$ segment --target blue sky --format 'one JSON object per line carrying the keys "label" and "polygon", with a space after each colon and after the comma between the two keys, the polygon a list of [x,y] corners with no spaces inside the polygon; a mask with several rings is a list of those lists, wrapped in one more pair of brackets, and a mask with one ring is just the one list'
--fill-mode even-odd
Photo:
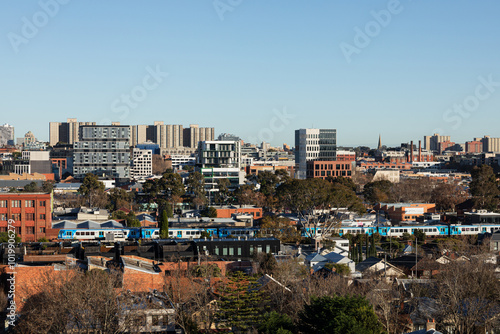
{"label": "blue sky", "polygon": [[[485,135],[499,137],[500,75],[500,20],[500,3],[496,1],[373,1],[223,0],[103,1],[53,0],[31,1],[3,0],[0,4],[0,98],[1,123],[14,124],[17,138],[30,130],[41,140],[48,140],[48,122],[74,117],[82,121],[120,121],[124,124],[151,124],[156,120],[187,126],[191,123],[215,127],[216,133],[229,132],[254,142],[269,141],[274,145],[293,144],[295,128],[337,128],[339,146],[376,145],[380,132],[384,144],[393,145],[419,139],[436,131],[451,136],[453,141],[461,142]],[[148,73],[156,71],[163,73],[156,80]],[[136,96],[126,102],[123,95]]]}

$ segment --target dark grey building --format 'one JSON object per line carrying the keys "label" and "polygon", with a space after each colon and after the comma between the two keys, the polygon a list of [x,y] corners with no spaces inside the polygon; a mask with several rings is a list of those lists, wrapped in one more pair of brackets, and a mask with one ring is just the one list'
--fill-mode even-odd
{"label": "dark grey building", "polygon": [[79,141],[74,143],[73,175],[77,178],[82,178],[88,173],[93,173],[100,177],[108,179],[126,179],[130,177],[130,151],[129,147],[130,133],[130,126],[112,125],[106,125],[104,126],[81,126],[79,130]]}

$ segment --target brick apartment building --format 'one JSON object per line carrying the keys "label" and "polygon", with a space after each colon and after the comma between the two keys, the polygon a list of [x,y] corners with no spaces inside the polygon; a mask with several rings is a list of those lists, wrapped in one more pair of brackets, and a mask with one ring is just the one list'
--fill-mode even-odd
{"label": "brick apartment building", "polygon": [[52,199],[51,194],[43,193],[0,193],[0,232],[6,232],[8,228],[8,220],[13,219],[16,234],[20,237],[22,242],[36,241],[41,238],[45,237],[47,239],[51,237],[50,231],[52,230]]}
{"label": "brick apartment building", "polygon": [[313,161],[307,161],[307,169],[306,178],[320,178],[325,179],[330,176],[335,178],[340,176],[348,178],[351,178],[352,174],[352,163],[348,161],[343,162],[335,161],[326,161],[317,160]]}

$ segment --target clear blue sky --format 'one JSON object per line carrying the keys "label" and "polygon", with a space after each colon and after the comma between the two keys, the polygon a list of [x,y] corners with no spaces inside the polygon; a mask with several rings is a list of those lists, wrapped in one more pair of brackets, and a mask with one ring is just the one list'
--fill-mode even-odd
{"label": "clear blue sky", "polygon": [[[82,121],[106,122],[114,120],[127,124],[151,124],[156,120],[187,126],[191,123],[215,127],[216,133],[229,132],[251,141],[269,139],[275,145],[287,143],[293,146],[295,128],[337,128],[339,145],[376,145],[380,132],[384,144],[393,145],[419,139],[439,129],[441,134],[451,135],[453,141],[460,142],[484,135],[499,136],[500,76],[500,1],[395,1],[199,0],[126,1],[64,0],[57,10],[50,4],[44,13],[43,3],[53,4],[56,0],[29,1],[5,0],[0,3],[0,122],[14,125],[16,137],[21,137],[30,129],[39,139],[48,140],[48,122],[74,117]],[[145,90],[143,80],[156,67],[169,74],[157,84],[150,77],[146,83],[150,90]],[[128,108],[121,99],[134,91],[138,99]],[[376,22],[372,11],[390,13],[390,18],[382,15],[382,24]],[[356,28],[373,36],[368,41],[357,38]],[[468,102],[468,109],[459,113],[449,108]],[[345,57],[346,45],[357,52]],[[494,82],[486,87],[478,77]],[[283,119],[277,118],[276,113],[292,115]],[[28,29],[33,24],[38,31]]]}

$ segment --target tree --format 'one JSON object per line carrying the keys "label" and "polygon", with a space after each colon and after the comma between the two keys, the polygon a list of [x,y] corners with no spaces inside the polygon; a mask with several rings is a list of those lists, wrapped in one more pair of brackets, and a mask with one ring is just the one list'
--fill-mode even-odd
{"label": "tree", "polygon": [[139,221],[134,213],[134,212],[131,211],[126,215],[127,227],[141,227],[141,225],[140,221]]}
{"label": "tree", "polygon": [[159,223],[159,225],[160,231],[159,231],[161,240],[162,239],[166,239],[169,238],[169,226],[168,215],[165,209],[162,210],[161,218],[158,223]]}
{"label": "tree", "polygon": [[263,216],[261,223],[261,233],[265,235],[269,235],[269,234],[278,239],[283,243],[295,243],[301,241],[301,235],[295,226],[291,226],[286,218],[281,218],[274,216]]}
{"label": "tree", "polygon": [[[0,232],[0,243],[8,243],[9,239],[10,239],[9,232]],[[21,242],[21,238],[16,234],[14,234],[14,239],[16,243],[17,243]]]}
{"label": "tree", "polygon": [[367,183],[364,187],[363,192],[364,197],[366,201],[372,204],[383,202],[388,202],[390,194],[390,190],[392,186],[391,182],[387,180],[381,180],[379,181],[375,181]]}
{"label": "tree", "polygon": [[474,168],[471,173],[472,181],[470,184],[470,191],[474,199],[474,206],[478,209],[485,209],[490,211],[494,211],[498,209],[500,191],[498,187],[498,182],[492,168],[487,165],[481,165],[483,166]]}
{"label": "tree", "polygon": [[194,204],[196,209],[198,210],[200,206],[206,204],[207,200],[205,193],[205,181],[203,175],[199,172],[193,172],[189,174],[189,175],[186,181],[187,191],[190,195],[192,199],[192,203]]}
{"label": "tree", "polygon": [[353,180],[350,178],[343,177],[341,176],[333,178],[332,176],[326,178],[330,183],[341,185],[355,192],[357,187]]}
{"label": "tree", "polygon": [[421,242],[425,241],[426,237],[425,231],[424,233],[421,229],[415,229],[414,234],[414,236],[417,241],[421,241]]}
{"label": "tree", "polygon": [[222,206],[223,204],[227,204],[229,199],[230,189],[229,191],[230,181],[226,178],[222,178],[217,180],[217,182],[218,194],[216,198],[218,203]]}
{"label": "tree", "polygon": [[152,158],[152,171],[154,175],[161,175],[168,169],[169,165],[167,161],[160,155],[154,154]]}
{"label": "tree", "polygon": [[279,312],[272,311],[264,314],[264,319],[261,326],[259,328],[259,332],[265,334],[271,334],[280,333],[284,334],[287,333],[291,334],[296,332],[296,328],[294,324],[292,319],[287,315],[278,313]]}
{"label": "tree", "polygon": [[121,208],[129,208],[131,207],[132,197],[131,193],[129,193],[125,190],[121,188],[114,188],[109,191],[109,197],[110,203],[109,208],[112,212]]}
{"label": "tree", "polygon": [[130,320],[125,311],[131,307],[124,299],[120,299],[121,289],[117,289],[117,276],[113,273],[109,274],[100,270],[94,270],[83,273],[75,270],[69,270],[60,274],[56,280],[53,276],[44,276],[38,279],[38,283],[33,285],[33,294],[26,302],[19,320],[15,327],[15,331],[19,333],[72,333],[76,332],[83,333],[115,333],[124,331],[120,324],[120,319],[124,320],[125,324],[130,325]]}
{"label": "tree", "polygon": [[357,333],[376,334],[383,333],[382,327],[369,302],[363,297],[348,296],[344,297],[340,296],[326,296],[324,297],[312,297],[310,304],[305,304],[303,310],[300,314],[300,322],[299,327],[302,331],[307,333],[330,334],[359,334]]}
{"label": "tree", "polygon": [[52,193],[54,185],[54,181],[43,181],[42,184],[42,191],[46,193]]}
{"label": "tree", "polygon": [[[308,179],[304,180],[292,179],[285,183],[280,185],[277,189],[278,202],[281,208],[297,213],[307,226],[317,226],[320,222],[320,218],[325,221],[322,232],[328,234],[340,226],[340,220],[336,218],[339,208],[347,208],[352,211],[363,212],[365,211],[361,201],[352,190],[339,183],[334,184],[322,179]],[[320,210],[324,212],[324,216],[320,217],[314,214],[316,210]],[[332,211],[335,213],[334,217],[329,216]],[[316,235],[308,235],[313,238]]]}
{"label": "tree", "polygon": [[431,202],[435,203],[437,211],[455,211],[456,204],[463,203],[467,199],[467,195],[464,189],[455,182],[451,180],[447,182],[437,184],[435,188],[431,191]]}
{"label": "tree", "polygon": [[37,184],[37,183],[33,181],[28,184],[24,186],[24,191],[27,192],[39,192],[40,190],[40,189]]}
{"label": "tree", "polygon": [[97,200],[92,197],[97,197],[103,194],[105,187],[103,183],[99,181],[97,176],[91,173],[87,173],[85,176],[81,185],[79,188],[78,192],[86,198],[87,198],[90,207],[93,207]]}
{"label": "tree", "polygon": [[460,261],[456,260],[447,264],[445,269],[437,278],[436,290],[428,297],[433,297],[437,299],[437,305],[441,305],[439,312],[439,321],[448,323],[452,327],[459,333],[476,333],[476,327],[496,328],[499,324],[498,311],[500,308],[500,282],[495,276],[494,265],[487,263],[479,257],[477,257],[473,261]]}
{"label": "tree", "polygon": [[277,265],[277,262],[274,256],[270,253],[267,253],[259,252],[254,254],[253,262],[257,265],[257,271],[262,274],[272,274]]}
{"label": "tree", "polygon": [[217,210],[213,207],[208,207],[201,211],[201,215],[207,217],[212,218],[216,218],[217,216]]}
{"label": "tree", "polygon": [[265,296],[257,289],[259,285],[255,277],[249,276],[240,271],[232,273],[228,278],[228,281],[219,288],[221,296],[218,304],[219,308],[216,315],[216,320],[218,324],[218,328],[228,328],[234,331],[246,331],[254,328],[258,328],[263,318],[263,315],[266,308]]}

